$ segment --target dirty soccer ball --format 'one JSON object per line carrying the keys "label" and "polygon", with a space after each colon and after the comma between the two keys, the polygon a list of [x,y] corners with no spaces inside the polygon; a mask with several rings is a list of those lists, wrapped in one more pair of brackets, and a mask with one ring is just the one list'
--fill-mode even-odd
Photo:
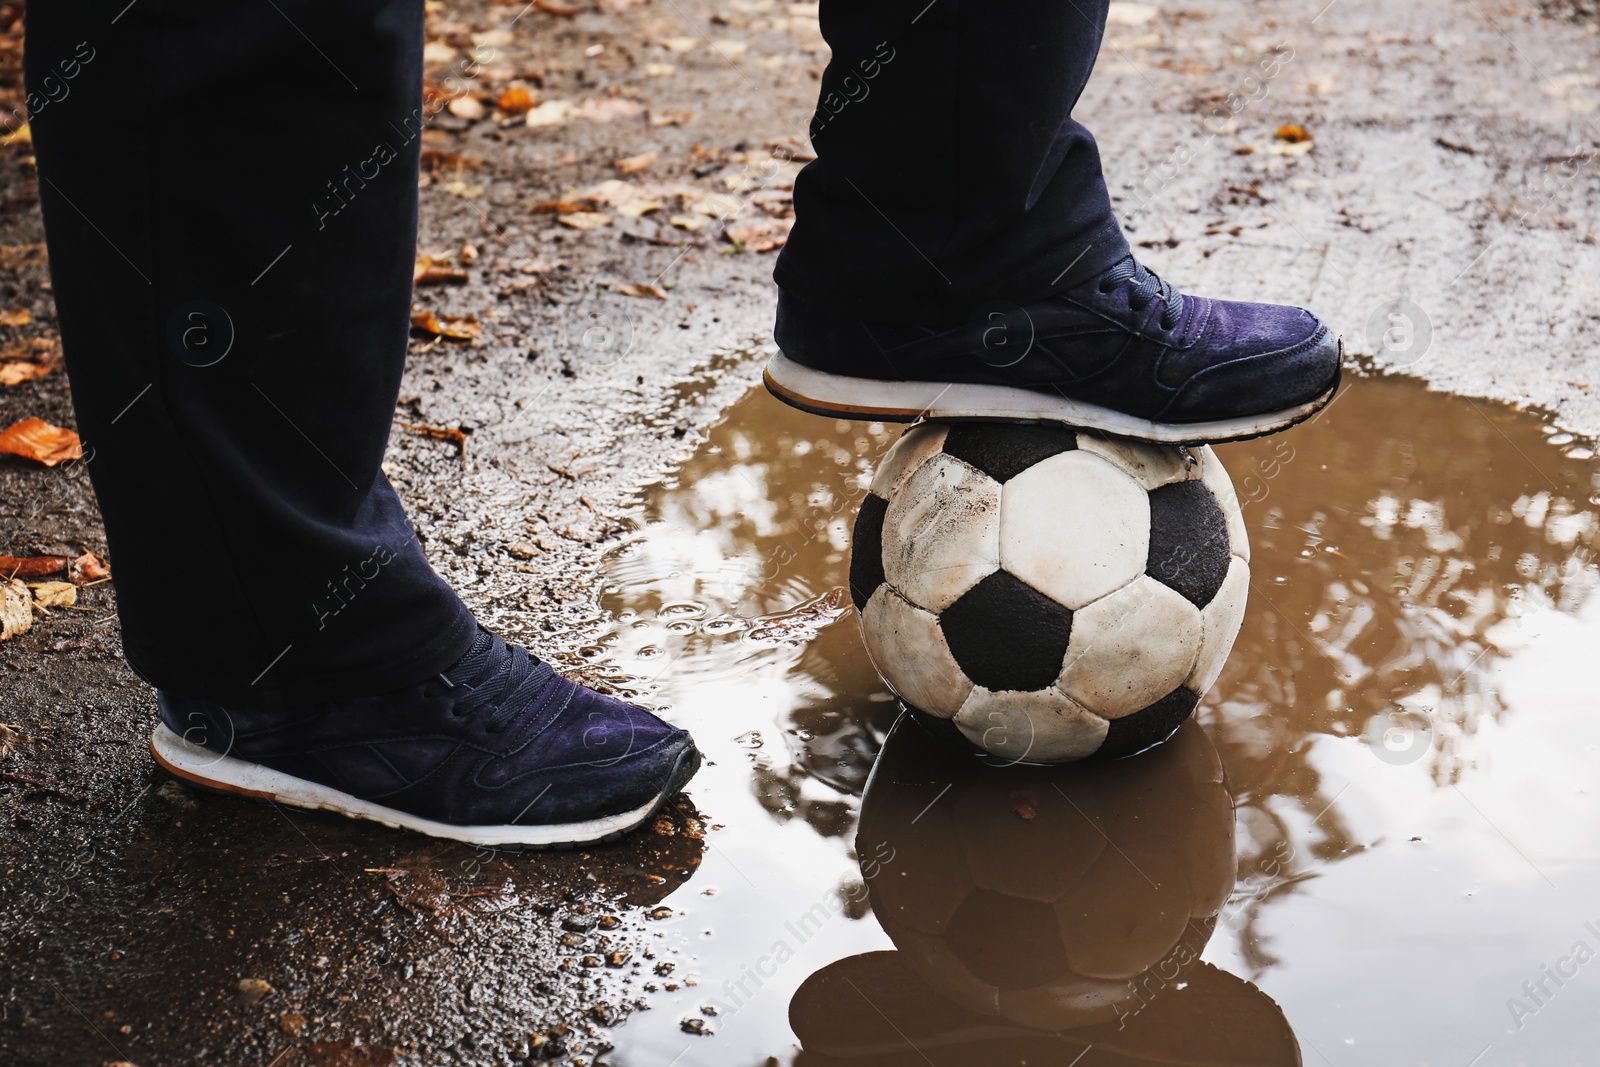
{"label": "dirty soccer ball", "polygon": [[1040,763],[1129,755],[1164,740],[1184,721],[1219,674],[1243,620],[1248,582],[1248,543],[1232,483],[1211,449],[1151,445],[1045,425],[921,423],[910,430],[885,455],[856,521],[849,582],[869,655],[884,680],[913,709],[952,723],[968,741],[1003,759]]}

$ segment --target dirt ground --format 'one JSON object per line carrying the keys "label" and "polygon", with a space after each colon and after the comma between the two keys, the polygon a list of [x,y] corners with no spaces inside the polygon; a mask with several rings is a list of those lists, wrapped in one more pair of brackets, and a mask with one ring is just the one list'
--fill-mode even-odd
{"label": "dirt ground", "polygon": [[[600,553],[637,525],[637,493],[692,452],[718,414],[754,384],[770,342],[771,268],[825,50],[813,5],[754,0],[573,0],[573,4],[430,3],[430,83],[453,100],[427,133],[421,254],[432,258],[414,304],[467,341],[418,332],[397,418],[459,437],[396,426],[387,467],[435,561],[487,623],[595,679],[608,678],[597,632]],[[0,646],[0,718],[19,734],[0,746],[0,1057],[10,1064],[308,1064],[597,1062],[656,985],[676,981],[650,930],[659,901],[700,862],[706,820],[689,797],[650,831],[593,852],[514,859],[196,795],[161,780],[143,748],[154,698],[120,659],[113,593],[101,583]],[[1099,68],[1077,113],[1097,132],[1119,208],[1144,260],[1184,290],[1309,305],[1344,333],[1348,352],[1449,390],[1540,407],[1577,434],[1600,434],[1600,292],[1597,29],[1592,5],[1433,0],[1415,3],[1170,0],[1159,5],[1117,4]],[[0,326],[5,358],[52,359],[55,332],[27,143],[0,146],[0,311],[28,310],[31,322]],[[84,470],[0,457],[0,554],[106,552]],[[0,427],[30,416],[73,425],[61,370],[0,390]],[[203,576],[186,574],[174,543],[173,590],[204,612]],[[5,35],[0,89],[17,98],[18,28]]]}

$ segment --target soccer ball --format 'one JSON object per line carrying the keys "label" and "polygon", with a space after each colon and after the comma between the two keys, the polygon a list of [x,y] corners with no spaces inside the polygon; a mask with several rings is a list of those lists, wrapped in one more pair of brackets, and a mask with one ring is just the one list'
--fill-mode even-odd
{"label": "soccer ball", "polygon": [[1043,763],[1130,755],[1166,739],[1185,720],[1220,673],[1243,619],[1249,580],[1249,545],[1232,483],[1211,449],[1145,444],[1049,425],[926,423],[913,427],[887,452],[857,516],[849,581],[869,657],[884,680],[913,710],[952,722],[967,740],[1003,760]]}

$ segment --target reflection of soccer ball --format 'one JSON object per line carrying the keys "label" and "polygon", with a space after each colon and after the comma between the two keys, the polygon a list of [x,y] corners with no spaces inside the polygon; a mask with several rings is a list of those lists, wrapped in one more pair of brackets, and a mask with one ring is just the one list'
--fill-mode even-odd
{"label": "reflection of soccer ball", "polygon": [[1173,997],[1196,964],[1235,880],[1233,809],[1219,757],[1203,730],[1192,723],[1159,750],[1129,766],[1054,768],[985,767],[950,752],[913,721],[902,719],[886,741],[863,800],[856,844],[877,919],[920,978],[968,1010],[1051,1031],[1107,1023]]}
{"label": "reflection of soccer ball", "polygon": [[1242,622],[1248,584],[1248,543],[1232,483],[1211,449],[1161,446],[1104,438],[1055,426],[923,423],[909,430],[885,456],[857,519],[849,580],[869,655],[886,682],[914,709],[952,722],[968,740],[1003,758],[1041,763],[1129,755],[1165,739],[1187,718],[1221,670]]}

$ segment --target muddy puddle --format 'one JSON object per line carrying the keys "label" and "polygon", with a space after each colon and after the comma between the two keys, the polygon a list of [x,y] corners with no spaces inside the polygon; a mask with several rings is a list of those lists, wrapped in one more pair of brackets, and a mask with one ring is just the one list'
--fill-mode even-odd
{"label": "muddy puddle", "polygon": [[1119,764],[999,773],[951,756],[906,722],[868,664],[844,590],[853,510],[895,428],[806,417],[754,391],[733,407],[694,457],[644,498],[647,525],[609,558],[604,606],[612,621],[595,655],[633,677],[695,734],[709,761],[691,792],[710,826],[701,865],[663,900],[675,913],[651,929],[687,984],[649,991],[650,1006],[615,1031],[612,1064],[1330,1063],[1495,1064],[1584,1062],[1600,1034],[1600,695],[1592,681],[1599,645],[1597,464],[1589,447],[1505,407],[1431,393],[1403,378],[1357,378],[1317,422],[1279,437],[1219,449],[1243,501],[1254,552],[1249,613],[1227,668],[1190,725],[1163,749]]}

